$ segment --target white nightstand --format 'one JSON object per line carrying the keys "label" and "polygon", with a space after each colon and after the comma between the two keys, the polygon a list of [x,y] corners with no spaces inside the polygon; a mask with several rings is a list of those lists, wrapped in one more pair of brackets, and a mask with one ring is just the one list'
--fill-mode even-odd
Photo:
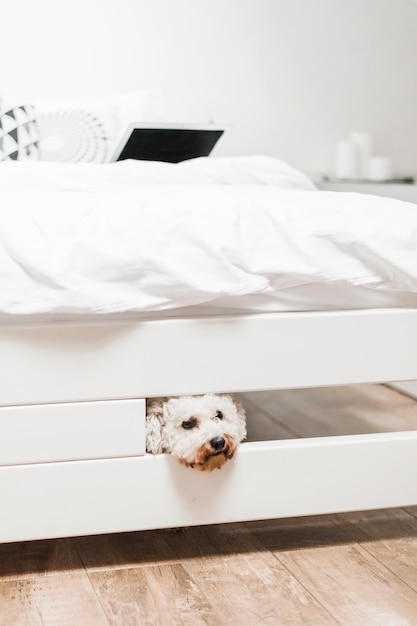
{"label": "white nightstand", "polygon": [[343,182],[315,181],[316,186],[321,190],[328,191],[339,191],[369,194],[394,198],[417,204],[417,184],[399,183]]}
{"label": "white nightstand", "polygon": [[[354,182],[346,182],[314,181],[319,190],[328,191],[333,191],[361,193],[393,198],[417,204],[417,185],[405,183],[376,183]],[[389,384],[388,386],[392,387],[417,399],[417,381],[402,382]]]}

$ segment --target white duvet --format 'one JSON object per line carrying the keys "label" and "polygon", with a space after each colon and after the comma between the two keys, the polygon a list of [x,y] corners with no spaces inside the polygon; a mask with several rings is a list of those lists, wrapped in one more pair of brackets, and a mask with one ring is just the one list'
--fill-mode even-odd
{"label": "white duvet", "polygon": [[254,310],[277,310],[344,307],[355,307],[355,294],[373,293],[376,306],[395,304],[417,307],[417,206],[400,201],[366,195],[317,191],[309,179],[283,162],[267,157],[245,157],[237,158],[203,158],[176,164],[125,161],[108,165],[0,162],[0,312],[11,314],[68,313],[168,312],[189,307],[246,308]]}

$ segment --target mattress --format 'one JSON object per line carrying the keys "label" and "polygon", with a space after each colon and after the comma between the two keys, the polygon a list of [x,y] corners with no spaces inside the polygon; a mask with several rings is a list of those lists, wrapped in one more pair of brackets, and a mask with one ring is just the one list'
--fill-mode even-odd
{"label": "mattress", "polygon": [[417,307],[417,206],[397,200],[361,194],[318,191],[307,177],[284,162],[269,157],[199,158],[177,164],[126,161],[110,164],[81,164],[10,162],[0,163],[0,320],[89,318],[116,316],[143,318],[235,313],[393,307]]}

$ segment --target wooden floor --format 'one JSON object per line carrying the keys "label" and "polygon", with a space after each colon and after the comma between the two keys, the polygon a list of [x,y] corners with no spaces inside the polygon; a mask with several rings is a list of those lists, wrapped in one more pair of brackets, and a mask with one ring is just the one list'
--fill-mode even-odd
{"label": "wooden floor", "polygon": [[[394,626],[417,625],[417,507],[412,508],[190,528],[179,531],[153,531],[0,545],[0,626],[36,626],[181,625],[311,625]],[[368,385],[337,388],[244,394],[240,395],[248,412],[249,438],[254,440],[396,430],[417,429],[417,402],[385,386]]]}

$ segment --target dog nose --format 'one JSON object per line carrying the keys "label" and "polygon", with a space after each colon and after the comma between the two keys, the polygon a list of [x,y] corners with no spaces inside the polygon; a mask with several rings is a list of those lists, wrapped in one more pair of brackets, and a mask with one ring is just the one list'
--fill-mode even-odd
{"label": "dog nose", "polygon": [[216,436],[210,440],[210,444],[213,449],[217,451],[219,451],[223,449],[225,445],[225,440],[224,438],[220,436]]}

